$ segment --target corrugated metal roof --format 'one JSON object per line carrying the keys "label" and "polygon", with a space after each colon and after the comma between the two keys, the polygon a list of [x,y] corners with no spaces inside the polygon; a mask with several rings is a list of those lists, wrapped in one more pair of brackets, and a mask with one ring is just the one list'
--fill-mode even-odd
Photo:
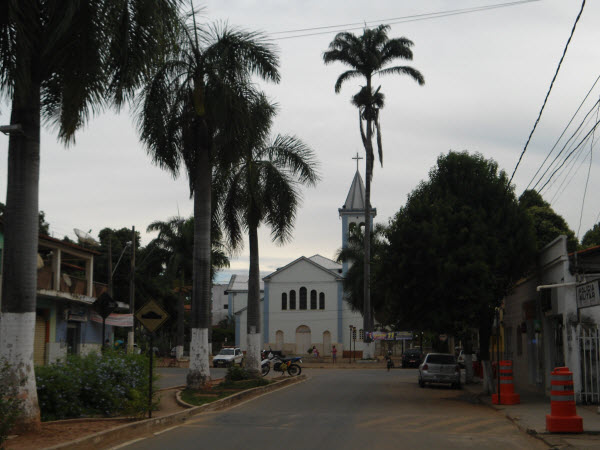
{"label": "corrugated metal roof", "polygon": [[342,264],[340,264],[328,258],[322,256],[318,254],[317,254],[307,258],[327,269],[336,271],[342,269]]}
{"label": "corrugated metal roof", "polygon": [[[232,275],[229,283],[225,292],[227,293],[232,292],[248,292],[248,282],[249,276],[233,274],[235,275]],[[262,280],[259,280],[259,287],[260,291],[264,291],[264,284]]]}

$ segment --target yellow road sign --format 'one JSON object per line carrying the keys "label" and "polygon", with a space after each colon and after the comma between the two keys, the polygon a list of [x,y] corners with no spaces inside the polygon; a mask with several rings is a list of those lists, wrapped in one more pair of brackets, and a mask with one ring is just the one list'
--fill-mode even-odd
{"label": "yellow road sign", "polygon": [[158,303],[153,300],[151,300],[147,303],[136,312],[135,316],[142,325],[151,332],[156,331],[170,316]]}

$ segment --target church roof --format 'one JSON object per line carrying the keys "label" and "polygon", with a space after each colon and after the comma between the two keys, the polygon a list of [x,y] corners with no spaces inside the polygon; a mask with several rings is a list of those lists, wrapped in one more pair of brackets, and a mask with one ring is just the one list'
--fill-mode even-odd
{"label": "church roof", "polygon": [[343,276],[341,274],[342,266],[329,259],[324,257],[320,255],[315,255],[309,258],[302,256],[291,262],[285,266],[280,268],[263,278],[263,280],[268,280],[272,277],[278,274],[287,269],[293,265],[301,261],[305,261],[314,266],[320,269],[325,271],[339,280],[343,280]]}
{"label": "church roof", "polygon": [[[249,277],[245,275],[241,275],[233,274],[225,291],[226,294],[230,293],[244,292],[248,292],[248,281]],[[264,289],[264,284],[262,280],[259,280],[259,290],[262,292]]]}
{"label": "church roof", "polygon": [[309,259],[314,262],[320,265],[329,270],[337,271],[338,270],[342,269],[342,265],[328,258],[322,256],[318,254],[316,254],[308,258]]}
{"label": "church roof", "polygon": [[342,209],[361,210],[365,210],[365,187],[361,176],[358,170],[357,170],[354,177],[349,191],[346,200]]}

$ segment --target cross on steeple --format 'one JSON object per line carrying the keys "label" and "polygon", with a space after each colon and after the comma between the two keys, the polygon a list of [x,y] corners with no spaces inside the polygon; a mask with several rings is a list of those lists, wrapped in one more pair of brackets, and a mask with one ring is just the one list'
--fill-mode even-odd
{"label": "cross on steeple", "polygon": [[360,160],[364,158],[360,157],[358,151],[355,158],[354,156],[353,158],[351,159],[356,160],[357,166],[357,172],[359,169],[359,160]]}

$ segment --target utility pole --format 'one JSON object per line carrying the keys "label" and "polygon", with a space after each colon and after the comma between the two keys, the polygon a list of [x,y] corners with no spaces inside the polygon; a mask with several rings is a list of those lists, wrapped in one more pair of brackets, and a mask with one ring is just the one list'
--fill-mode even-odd
{"label": "utility pole", "polygon": [[129,288],[129,310],[132,315],[132,326],[131,330],[128,334],[128,352],[133,353],[134,343],[135,319],[135,259],[136,241],[135,226],[132,226],[131,247],[130,283]]}
{"label": "utility pole", "polygon": [[112,299],[113,295],[113,290],[112,271],[113,273],[112,264],[112,233],[109,237],[108,250],[108,293],[111,297]]}

